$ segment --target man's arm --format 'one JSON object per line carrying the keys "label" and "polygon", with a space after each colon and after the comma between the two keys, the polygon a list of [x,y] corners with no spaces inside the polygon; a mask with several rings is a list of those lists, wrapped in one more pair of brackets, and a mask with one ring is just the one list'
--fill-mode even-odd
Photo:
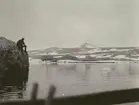
{"label": "man's arm", "polygon": [[22,42],[22,46],[26,46],[23,40]]}

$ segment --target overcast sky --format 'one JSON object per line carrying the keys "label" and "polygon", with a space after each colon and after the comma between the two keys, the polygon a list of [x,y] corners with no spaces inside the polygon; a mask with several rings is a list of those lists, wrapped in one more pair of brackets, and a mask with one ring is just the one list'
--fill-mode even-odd
{"label": "overcast sky", "polygon": [[0,36],[4,36],[12,40],[16,41],[22,37],[26,39],[25,41],[29,49],[34,49],[51,47],[55,46],[60,47],[69,47],[78,46],[86,42],[98,46],[139,46],[139,17],[139,9],[138,4],[139,6],[138,0],[0,0]]}

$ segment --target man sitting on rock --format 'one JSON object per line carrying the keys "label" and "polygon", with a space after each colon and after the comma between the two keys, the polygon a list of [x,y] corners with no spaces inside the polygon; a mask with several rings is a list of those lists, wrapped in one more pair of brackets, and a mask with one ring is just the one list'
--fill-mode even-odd
{"label": "man sitting on rock", "polygon": [[[26,46],[24,42],[24,38],[21,39],[17,41],[17,46],[19,50],[23,53],[23,51],[28,52],[26,50]],[[25,49],[24,50],[24,48],[25,48]]]}

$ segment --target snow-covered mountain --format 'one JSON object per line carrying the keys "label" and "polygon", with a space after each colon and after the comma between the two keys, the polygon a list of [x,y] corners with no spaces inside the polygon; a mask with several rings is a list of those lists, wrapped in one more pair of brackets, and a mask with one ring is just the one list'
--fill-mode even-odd
{"label": "snow-covered mountain", "polygon": [[90,48],[95,49],[93,48],[97,49],[99,48],[93,45],[88,43],[83,43],[85,44],[80,45],[80,48]]}
{"label": "snow-covered mountain", "polygon": [[43,56],[50,55],[55,57],[56,59],[57,57],[58,56],[71,55],[76,57],[80,59],[82,58],[82,59],[89,55],[91,57],[96,60],[101,59],[106,59],[104,60],[110,59],[127,60],[139,60],[139,48],[137,47],[108,47],[110,48],[106,47],[102,47],[104,48],[97,47],[87,43],[85,43],[80,46],[75,48],[60,48],[56,47],[46,48],[48,49],[35,50],[29,51],[29,56],[33,58],[39,58]]}
{"label": "snow-covered mountain", "polygon": [[63,48],[53,47],[45,49],[41,50],[43,49],[39,50],[33,50],[29,51],[29,55],[31,56],[40,55],[63,55],[72,54],[70,55],[84,54],[91,53],[95,51],[100,51],[100,48],[94,47],[93,45],[86,43],[82,44],[81,46],[73,48]]}

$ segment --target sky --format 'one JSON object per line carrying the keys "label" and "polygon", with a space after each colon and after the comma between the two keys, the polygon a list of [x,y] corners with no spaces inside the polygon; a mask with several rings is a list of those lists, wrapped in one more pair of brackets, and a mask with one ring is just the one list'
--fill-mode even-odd
{"label": "sky", "polygon": [[12,40],[15,41],[23,37],[25,38],[25,42],[29,50],[30,49],[38,49],[50,47],[74,47],[79,46],[84,43],[89,43],[101,47],[118,46],[116,47],[131,46],[139,46],[139,29],[138,31],[139,25],[139,0],[0,0],[0,35]]}

